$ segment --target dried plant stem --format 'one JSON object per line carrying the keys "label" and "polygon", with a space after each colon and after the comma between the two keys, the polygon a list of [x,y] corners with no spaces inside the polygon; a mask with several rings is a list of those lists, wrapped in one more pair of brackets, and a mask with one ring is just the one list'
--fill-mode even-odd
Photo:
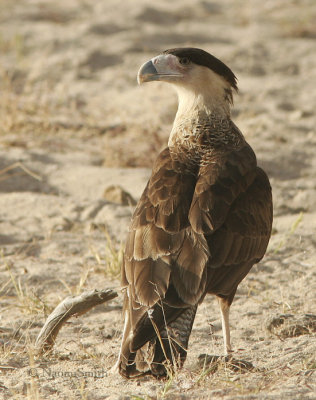
{"label": "dried plant stem", "polygon": [[36,340],[35,346],[38,354],[42,354],[51,350],[55,342],[55,340],[63,324],[73,315],[82,315],[97,305],[109,301],[118,296],[117,292],[110,289],[105,289],[103,290],[97,290],[87,291],[78,296],[70,296],[64,299],[54,310],[48,317]]}
{"label": "dried plant stem", "polygon": [[[16,162],[11,165],[0,170],[0,176],[5,174],[9,171],[14,170],[12,169],[18,168],[22,169],[25,173],[37,180],[40,181],[42,181],[42,177],[33,172],[25,166],[20,162]],[[0,180],[4,180],[5,178],[0,179]]]}

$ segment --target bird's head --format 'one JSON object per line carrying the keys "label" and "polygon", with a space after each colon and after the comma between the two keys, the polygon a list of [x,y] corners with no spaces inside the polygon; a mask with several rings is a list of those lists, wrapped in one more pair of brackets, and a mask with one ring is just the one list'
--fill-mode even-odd
{"label": "bird's head", "polygon": [[174,85],[178,93],[180,103],[192,104],[193,107],[199,104],[209,105],[212,109],[221,103],[228,109],[233,100],[233,90],[237,91],[237,79],[233,72],[221,61],[212,55],[203,50],[195,48],[176,48],[165,51],[161,54],[153,58],[141,66],[137,78],[139,84],[152,81],[161,81],[168,82]]}

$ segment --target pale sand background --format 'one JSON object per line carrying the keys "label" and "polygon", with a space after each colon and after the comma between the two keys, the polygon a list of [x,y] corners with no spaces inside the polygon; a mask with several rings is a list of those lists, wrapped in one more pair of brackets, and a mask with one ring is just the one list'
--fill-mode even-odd
{"label": "pale sand background", "polygon": [[[283,313],[299,316],[306,313],[315,313],[316,142],[315,127],[316,89],[316,4],[314,0],[222,1],[68,0],[42,1],[0,0],[0,246],[2,250],[0,269],[0,398],[59,399],[115,399],[138,395],[142,398],[221,399],[315,399],[315,335],[311,332],[295,337],[272,335],[267,329],[267,319]],[[32,344],[48,313],[66,296],[90,288],[118,287],[117,273],[117,249],[124,240],[133,206],[116,204],[105,199],[103,191],[112,184],[119,184],[137,200],[140,196],[157,153],[166,143],[177,105],[176,97],[169,85],[157,83],[137,87],[136,76],[140,64],[167,48],[190,45],[206,49],[227,63],[239,78],[240,94],[235,97],[234,120],[255,150],[259,161],[271,178],[275,206],[274,233],[265,258],[240,285],[231,314],[232,339],[237,357],[250,361],[260,370],[243,374],[220,368],[217,372],[205,374],[196,364],[200,353],[222,354],[222,342],[218,306],[210,296],[199,309],[192,333],[188,357],[184,370],[167,383],[147,378],[140,381],[126,381],[119,376],[107,376],[106,371],[114,364],[119,348],[121,329],[121,297],[104,306],[100,306],[85,316],[73,319],[61,330],[53,356],[46,359],[34,359]],[[41,177],[41,182],[19,169],[3,170],[18,161]],[[30,366],[35,368],[39,378],[30,379]],[[103,368],[105,377],[91,377],[88,373],[101,375]],[[106,269],[111,259],[114,271]],[[110,236],[114,248],[111,254]]]}

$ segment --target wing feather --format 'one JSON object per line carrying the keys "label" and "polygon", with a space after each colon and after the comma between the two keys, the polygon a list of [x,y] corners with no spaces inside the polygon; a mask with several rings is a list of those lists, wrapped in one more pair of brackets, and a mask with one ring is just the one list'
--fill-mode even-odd
{"label": "wing feather", "polygon": [[[195,186],[195,180],[194,176],[189,175],[172,160],[168,148],[159,155],[154,167],[152,175],[142,196],[135,210],[125,248],[125,263],[124,282],[133,287],[131,292],[139,303],[151,307],[160,299],[164,297],[169,285],[171,271],[175,263],[181,267],[183,263],[187,269],[193,268],[192,274],[197,274],[197,282],[201,280],[201,272],[206,267],[208,247],[205,238],[202,246],[200,238],[186,237],[190,234],[187,229],[189,226],[188,215]],[[185,255],[186,250],[190,252],[190,263]]]}
{"label": "wing feather", "polygon": [[207,155],[200,169],[189,215],[189,220],[192,227],[197,233],[210,233],[218,229],[225,221],[231,206],[238,196],[246,190],[255,177],[256,159],[255,155],[249,145],[245,144],[239,151],[233,151],[225,154],[219,153]]}
{"label": "wing feather", "polygon": [[272,201],[271,188],[268,179],[265,174],[259,167],[254,168],[254,178],[252,183],[235,199],[228,212],[224,223],[217,231],[212,234],[207,235],[207,239],[212,257],[210,260],[210,266],[214,268],[249,261],[258,262],[263,256],[266,250],[271,233],[272,221]]}
{"label": "wing feather", "polygon": [[170,271],[170,266],[161,259],[153,260],[149,258],[139,261],[132,261],[132,266],[134,273],[132,288],[134,288],[134,296],[140,304],[150,307],[164,297],[165,294],[169,285]]}

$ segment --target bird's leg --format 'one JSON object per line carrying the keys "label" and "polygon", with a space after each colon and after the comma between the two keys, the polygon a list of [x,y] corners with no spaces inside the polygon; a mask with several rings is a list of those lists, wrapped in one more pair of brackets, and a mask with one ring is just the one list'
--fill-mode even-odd
{"label": "bird's leg", "polygon": [[236,288],[230,295],[226,297],[218,295],[217,297],[220,306],[221,314],[223,335],[224,343],[225,357],[212,356],[205,354],[200,354],[199,359],[200,364],[204,369],[206,365],[207,366],[214,365],[216,369],[216,364],[219,360],[223,360],[227,362],[227,366],[234,371],[251,370],[255,368],[251,362],[242,360],[235,359],[231,356],[232,350],[230,340],[229,317],[229,312],[236,290]]}
{"label": "bird's leg", "polygon": [[229,302],[227,296],[226,298],[219,296],[217,296],[218,301],[220,306],[222,326],[224,345],[224,357],[215,355],[201,354],[199,358],[200,365],[204,368],[207,366],[217,369],[217,367],[221,361],[228,361],[231,359],[230,354],[232,351],[230,340],[229,317],[229,313],[231,302]]}
{"label": "bird's leg", "polygon": [[230,305],[228,299],[226,298],[218,297],[219,304],[220,306],[222,325],[223,336],[224,344],[224,348],[225,356],[228,356],[231,352],[232,354],[232,349],[230,340],[230,336],[229,317]]}

